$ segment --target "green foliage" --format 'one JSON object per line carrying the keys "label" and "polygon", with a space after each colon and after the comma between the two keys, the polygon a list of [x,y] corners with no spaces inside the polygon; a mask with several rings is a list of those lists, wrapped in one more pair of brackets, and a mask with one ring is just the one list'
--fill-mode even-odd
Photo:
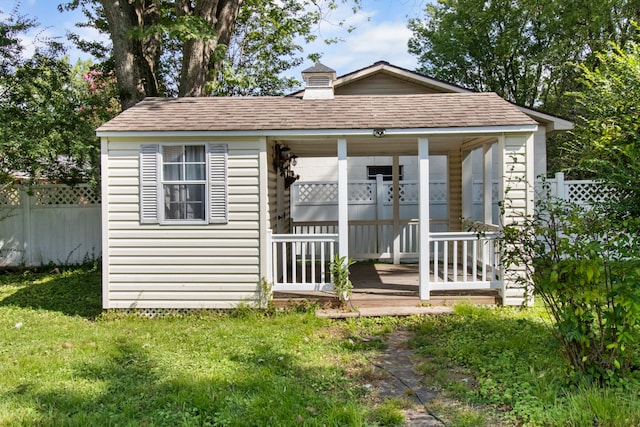
{"label": "green foliage", "polygon": [[592,53],[605,49],[609,40],[626,40],[634,33],[628,21],[638,16],[636,3],[628,0],[608,0],[587,4],[582,0],[551,0],[542,2],[533,0],[440,0],[426,5],[424,18],[410,20],[409,27],[414,33],[409,43],[409,52],[419,56],[420,72],[476,90],[495,92],[509,100],[525,106],[542,106],[546,111],[571,116],[572,106],[564,95],[567,90],[576,90],[575,71],[571,63],[593,63]]}
{"label": "green foliage", "polygon": [[248,96],[281,95],[299,86],[300,82],[297,79],[283,76],[285,72],[300,65],[304,60],[301,42],[315,39],[314,29],[322,18],[320,11],[309,11],[307,3],[296,0],[290,0],[275,2],[267,2],[260,0],[249,0],[244,2],[237,19],[234,33],[221,66],[213,71],[211,80],[208,84],[208,91],[214,96]]}
{"label": "green foliage", "polygon": [[[450,425],[589,426],[593,425],[623,427],[640,424],[640,403],[635,397],[640,391],[640,376],[635,371],[626,376],[626,384],[611,384],[607,387],[575,385],[565,374],[565,366],[560,347],[546,313],[541,306],[524,309],[508,308],[482,308],[465,305],[456,306],[454,315],[421,318],[415,326],[415,337],[412,343],[424,358],[421,368],[427,384],[442,388],[446,397],[462,399],[468,405],[463,414],[458,413],[448,414],[446,406],[432,404],[432,409]],[[471,410],[477,404],[488,405],[492,413],[485,413],[486,418],[503,418],[502,422],[482,421],[478,410]]]}
{"label": "green foliage", "polygon": [[[70,37],[79,48],[105,59],[105,66],[115,69],[119,66],[131,67],[132,72],[148,76],[144,83],[146,96],[172,96],[192,93],[187,89],[195,82],[185,81],[184,69],[203,69],[206,75],[205,90],[198,96],[279,95],[300,85],[297,79],[284,76],[285,72],[300,65],[307,57],[315,61],[321,56],[317,53],[303,53],[303,44],[320,38],[319,26],[329,12],[341,4],[351,4],[354,14],[360,7],[360,0],[331,0],[319,2],[312,0],[256,0],[211,2],[203,0],[189,2],[163,1],[144,2],[139,0],[132,1],[120,11],[130,15],[121,24],[128,28],[117,28],[115,21],[107,19],[105,8],[110,3],[103,0],[70,0],[59,7],[60,11],[81,8],[89,20],[77,26],[95,28],[106,34],[127,34],[132,41],[131,48],[140,58],[127,65],[122,59],[94,44],[88,43],[76,34]],[[189,56],[189,41],[208,41],[202,55]],[[132,90],[119,82],[123,93]],[[228,23],[221,28],[216,24],[223,21]],[[338,26],[342,27],[345,23],[339,21]],[[337,40],[326,40],[328,44]],[[203,56],[210,59],[203,62]]]}
{"label": "green foliage", "polygon": [[341,303],[344,305],[351,295],[353,289],[353,285],[349,278],[350,273],[348,268],[356,262],[350,258],[347,260],[346,256],[341,257],[336,253],[333,260],[331,262],[329,268],[332,279],[333,289]]}
{"label": "green foliage", "polygon": [[54,269],[55,273],[44,273],[30,270],[26,270],[16,274],[0,275],[0,307],[10,306],[28,308],[34,310],[44,310],[50,312],[58,312],[68,316],[78,316],[88,319],[94,319],[102,313],[101,300],[100,271],[94,263],[79,267],[59,267]]}
{"label": "green foliage", "polygon": [[383,403],[376,407],[370,417],[373,422],[380,426],[403,426],[405,423],[405,418],[402,410],[407,405],[402,399],[386,399]]}
{"label": "green foliage", "polygon": [[82,80],[82,75],[90,72],[87,63],[80,63],[75,67],[71,67],[67,59],[60,56],[59,46],[49,43],[46,48],[37,50],[32,57],[25,57],[24,52],[18,41],[20,34],[36,24],[32,21],[26,21],[15,12],[0,23],[3,35],[2,43],[12,46],[0,50],[0,67],[4,71],[0,76],[0,183],[13,183],[16,175],[29,184],[43,178],[52,181],[58,180],[69,183],[86,182],[99,182],[99,144],[95,134],[95,127],[119,112],[117,105],[110,101],[113,95],[106,92],[107,82],[98,82],[96,78]]}
{"label": "green foliage", "polygon": [[586,379],[601,384],[611,381],[622,381],[629,372],[637,367],[634,358],[640,338],[640,232],[640,220],[628,219],[622,220],[597,206],[587,209],[547,197],[538,201],[535,215],[531,218],[522,218],[519,224],[506,226],[504,232],[505,253],[503,261],[505,268],[520,266],[524,274],[517,279],[523,286],[533,280],[534,294],[541,298],[554,321],[554,330],[573,375],[578,379]]}
{"label": "green foliage", "polygon": [[640,121],[638,117],[640,110],[640,45],[630,41],[622,47],[612,44],[610,52],[597,54],[598,67],[592,71],[582,65],[582,81],[586,89],[576,96],[584,111],[576,129],[576,142],[569,147],[569,156],[580,159],[576,169],[580,172],[604,181],[613,191],[615,198],[614,210],[621,214],[640,218]]}

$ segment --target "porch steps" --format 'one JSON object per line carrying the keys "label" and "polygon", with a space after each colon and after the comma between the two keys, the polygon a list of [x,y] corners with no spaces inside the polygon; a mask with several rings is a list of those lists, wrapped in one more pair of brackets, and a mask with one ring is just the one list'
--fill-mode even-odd
{"label": "porch steps", "polygon": [[[369,293],[354,291],[351,297],[349,309],[360,310],[362,317],[371,310],[381,311],[386,310],[390,314],[376,314],[379,315],[404,315],[399,312],[410,310],[416,311],[408,314],[419,314],[424,309],[438,307],[450,307],[461,302],[479,305],[501,305],[501,299],[497,291],[485,290],[483,291],[471,291],[459,292],[447,291],[433,292],[429,301],[421,301],[416,294],[408,295],[401,293]],[[286,293],[282,292],[276,292],[273,299],[274,305],[278,308],[316,304],[322,309],[339,309],[340,303],[332,293],[322,292]],[[392,314],[394,310],[399,313]]]}
{"label": "porch steps", "polygon": [[401,317],[415,315],[439,315],[453,312],[453,308],[445,306],[430,306],[428,307],[420,306],[414,307],[377,307],[350,309],[318,309],[315,316],[322,318],[331,318],[336,319],[360,317],[373,317],[392,316]]}

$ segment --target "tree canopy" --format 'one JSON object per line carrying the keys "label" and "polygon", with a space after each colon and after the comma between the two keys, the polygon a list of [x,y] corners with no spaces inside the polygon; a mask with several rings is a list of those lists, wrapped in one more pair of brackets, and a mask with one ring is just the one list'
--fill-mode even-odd
{"label": "tree canopy", "polygon": [[596,53],[606,49],[610,40],[623,43],[635,34],[631,22],[640,16],[640,2],[636,0],[606,0],[595,2],[580,0],[550,0],[542,2],[535,0],[438,0],[437,3],[426,5],[424,18],[410,20],[409,26],[413,33],[408,50],[419,58],[419,71],[475,90],[496,92],[507,99],[524,106],[542,108],[551,113],[561,113],[571,116],[571,105],[564,96],[566,92],[577,89],[575,64],[583,63],[591,66],[597,62]]}
{"label": "tree canopy", "polygon": [[281,72],[296,66],[303,60],[300,41],[315,39],[314,28],[323,18],[324,11],[335,8],[338,3],[351,2],[355,8],[359,8],[359,0],[296,1],[292,0],[132,0],[124,2],[114,2],[110,0],[72,0],[61,7],[68,9],[81,7],[89,19],[87,24],[109,34],[112,42],[111,52],[107,52],[90,43],[84,43],[76,37],[81,47],[110,58],[117,79],[122,108],[126,109],[147,96],[189,96],[259,94],[278,94],[298,83],[281,77]]}
{"label": "tree canopy", "polygon": [[0,184],[14,183],[17,177],[28,184],[42,178],[67,182],[97,181],[99,174],[99,146],[95,133],[96,126],[117,114],[120,109],[107,88],[113,87],[107,76],[102,76],[100,72],[89,72],[89,63],[80,63],[73,68],[61,53],[60,46],[55,43],[47,42],[30,57],[25,57],[19,38],[23,33],[36,26],[36,22],[20,15],[15,10],[0,21],[0,135]]}
{"label": "tree canopy", "polygon": [[603,179],[606,183],[617,195],[615,209],[624,216],[640,217],[640,46],[635,42],[627,42],[623,47],[612,43],[610,51],[597,54],[598,66],[592,70],[584,66],[580,67],[583,73],[581,77],[585,90],[575,95],[585,114],[579,118],[575,133],[577,137],[569,147],[567,155],[580,160],[575,167],[593,177]]}

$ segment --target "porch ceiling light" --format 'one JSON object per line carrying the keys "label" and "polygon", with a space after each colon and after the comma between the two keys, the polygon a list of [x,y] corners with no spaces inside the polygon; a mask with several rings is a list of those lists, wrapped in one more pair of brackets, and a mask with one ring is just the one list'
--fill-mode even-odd
{"label": "porch ceiling light", "polygon": [[386,129],[380,128],[375,128],[377,129],[373,129],[373,136],[377,138],[381,138],[386,132]]}

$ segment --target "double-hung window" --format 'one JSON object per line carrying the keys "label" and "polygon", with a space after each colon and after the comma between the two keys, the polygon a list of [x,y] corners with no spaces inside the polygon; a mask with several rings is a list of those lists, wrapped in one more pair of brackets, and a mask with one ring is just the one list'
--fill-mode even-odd
{"label": "double-hung window", "polygon": [[207,189],[205,145],[163,145],[162,150],[162,192],[164,221],[205,221],[206,215],[206,187]]}
{"label": "double-hung window", "polygon": [[227,146],[222,144],[186,143],[188,144],[146,144],[141,146],[140,157],[140,223],[188,224],[227,223],[227,218]]}

